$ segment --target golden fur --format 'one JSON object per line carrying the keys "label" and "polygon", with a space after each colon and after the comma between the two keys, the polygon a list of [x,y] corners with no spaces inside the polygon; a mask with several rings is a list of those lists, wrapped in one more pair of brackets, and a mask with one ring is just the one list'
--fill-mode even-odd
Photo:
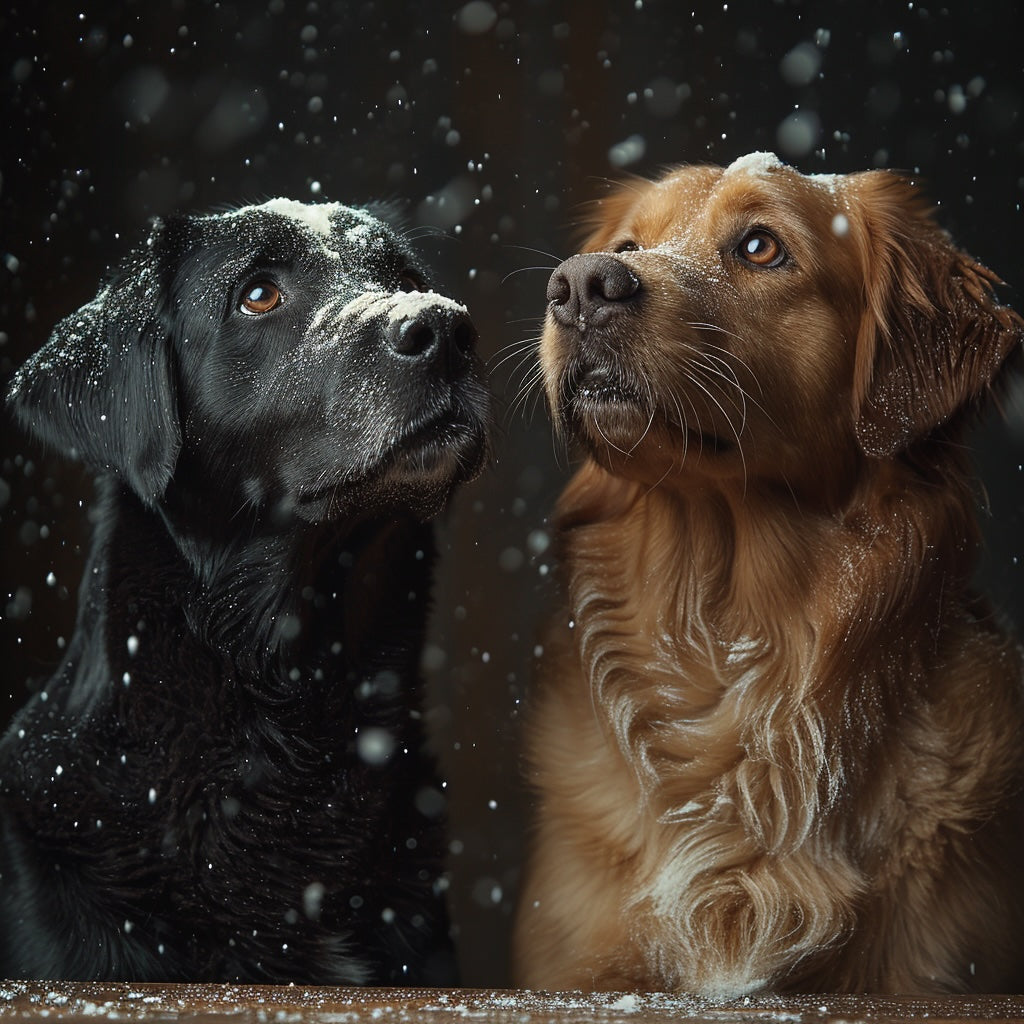
{"label": "golden fur", "polygon": [[[886,172],[810,178],[756,153],[728,167],[682,167],[655,182],[633,181],[599,203],[585,250],[555,271],[540,356],[554,419],[587,453],[556,508],[565,605],[550,626],[527,724],[527,759],[539,806],[514,939],[516,981],[531,988],[674,990],[727,998],[762,989],[860,992],[1019,991],[1024,983],[1024,708],[1020,652],[969,587],[977,540],[974,490],[959,439],[966,419],[1019,348],[1024,321],[991,297],[995,276],[953,246],[907,180]],[[777,265],[751,264],[740,249],[762,257],[783,252]]]}

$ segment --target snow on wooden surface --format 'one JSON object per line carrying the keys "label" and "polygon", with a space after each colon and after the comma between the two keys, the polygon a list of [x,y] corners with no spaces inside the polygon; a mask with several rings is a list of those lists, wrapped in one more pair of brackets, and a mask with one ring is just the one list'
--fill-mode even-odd
{"label": "snow on wooden surface", "polygon": [[748,997],[725,1003],[713,1003],[693,997],[626,993],[545,993],[505,990],[357,988],[288,986],[34,982],[0,982],[0,1019],[81,1021],[100,1019],[127,1021],[177,1021],[314,1022],[338,1024],[397,1024],[414,1021],[424,1024],[465,1024],[472,1021],[497,1024],[666,1024],[679,1021],[700,1024],[841,1024],[886,1024],[899,1021],[929,1022],[1024,1021],[1024,996],[978,996],[941,998],[825,996],[821,995]]}

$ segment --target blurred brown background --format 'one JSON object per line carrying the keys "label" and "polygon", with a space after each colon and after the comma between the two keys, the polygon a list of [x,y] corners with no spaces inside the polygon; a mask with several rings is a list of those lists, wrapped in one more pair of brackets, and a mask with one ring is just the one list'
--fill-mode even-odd
{"label": "blurred brown background", "polygon": [[[548,271],[571,251],[577,204],[598,193],[603,179],[686,161],[727,162],[753,149],[774,150],[807,173],[884,166],[921,172],[957,242],[1007,278],[1006,301],[1024,308],[1023,24],[1019,6],[982,0],[969,4],[766,1],[682,5],[670,0],[475,2],[464,4],[269,0],[262,2],[14,3],[0,17],[4,126],[0,174],[0,383],[46,339],[53,322],[92,297],[104,268],[140,238],[149,218],[177,210],[214,208],[277,196],[357,202],[386,197],[404,200],[410,222],[444,232],[422,242],[447,289],[471,307],[502,406],[494,467],[462,494],[440,527],[443,552],[433,635],[424,659],[432,684],[434,734],[452,792],[452,890],[466,984],[502,986],[525,820],[516,742],[518,712],[531,671],[538,617],[550,595],[544,518],[570,467],[554,441],[537,390],[519,395],[532,366]],[[54,665],[71,625],[88,524],[89,476],[28,444],[4,418],[0,474],[2,549],[0,722]],[[974,447],[991,506],[981,580],[1020,627],[1024,622],[1024,402],[1017,391],[1003,420],[995,416],[979,430]]]}

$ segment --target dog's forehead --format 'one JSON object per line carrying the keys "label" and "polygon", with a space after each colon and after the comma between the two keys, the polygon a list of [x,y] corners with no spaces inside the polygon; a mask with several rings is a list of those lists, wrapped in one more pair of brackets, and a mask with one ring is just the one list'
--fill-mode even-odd
{"label": "dog's forehead", "polygon": [[654,192],[671,192],[675,201],[683,206],[705,207],[717,201],[728,202],[747,195],[752,200],[783,195],[803,195],[824,201],[833,200],[840,196],[845,186],[845,176],[838,174],[804,174],[785,164],[774,153],[754,152],[739,158],[727,166],[701,165],[686,166],[670,172],[654,184]]}
{"label": "dog's forehead", "polygon": [[684,223],[691,222],[705,209],[721,177],[721,169],[713,166],[687,166],[676,170],[655,181],[644,198],[643,206],[648,210],[662,214],[670,210],[674,220]]}
{"label": "dog's forehead", "polygon": [[248,240],[259,243],[275,243],[286,246],[297,241],[330,259],[347,262],[353,260],[366,261],[398,247],[397,237],[389,225],[365,209],[337,203],[307,203],[285,198],[275,198],[259,204],[244,206],[226,213],[205,215],[197,219],[217,233],[241,231]]}
{"label": "dog's forehead", "polygon": [[813,223],[827,222],[848,206],[848,179],[842,175],[805,175],[783,163],[772,153],[751,153],[726,167],[711,165],[689,165],[673,169],[639,192],[627,219],[638,233],[667,244],[701,244],[716,246],[721,243],[720,232],[729,233],[745,224],[749,227],[760,221],[779,228],[808,226]]}
{"label": "dog's forehead", "polygon": [[798,193],[815,197],[821,200],[836,199],[843,193],[848,180],[845,175],[824,173],[804,174],[784,163],[773,153],[755,152],[739,158],[722,170],[721,182],[737,184],[744,182],[751,185]]}

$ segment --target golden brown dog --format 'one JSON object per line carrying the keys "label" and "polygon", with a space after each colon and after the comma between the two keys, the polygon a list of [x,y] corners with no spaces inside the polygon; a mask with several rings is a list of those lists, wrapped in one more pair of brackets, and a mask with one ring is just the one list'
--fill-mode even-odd
{"label": "golden brown dog", "polygon": [[752,154],[727,167],[692,166],[622,188],[598,204],[586,250],[562,263],[551,276],[541,361],[552,414],[588,456],[557,506],[565,604],[550,628],[528,726],[528,760],[539,813],[515,935],[517,982],[534,988],[661,989],[728,997],[758,990],[887,991],[1022,990],[1024,957],[1024,706],[1020,651],[969,587],[977,539],[972,485],[960,439],[967,413],[978,406],[1020,343],[1024,321],[991,298],[995,276],[952,245],[908,181],[887,172],[805,177],[767,154]]}

